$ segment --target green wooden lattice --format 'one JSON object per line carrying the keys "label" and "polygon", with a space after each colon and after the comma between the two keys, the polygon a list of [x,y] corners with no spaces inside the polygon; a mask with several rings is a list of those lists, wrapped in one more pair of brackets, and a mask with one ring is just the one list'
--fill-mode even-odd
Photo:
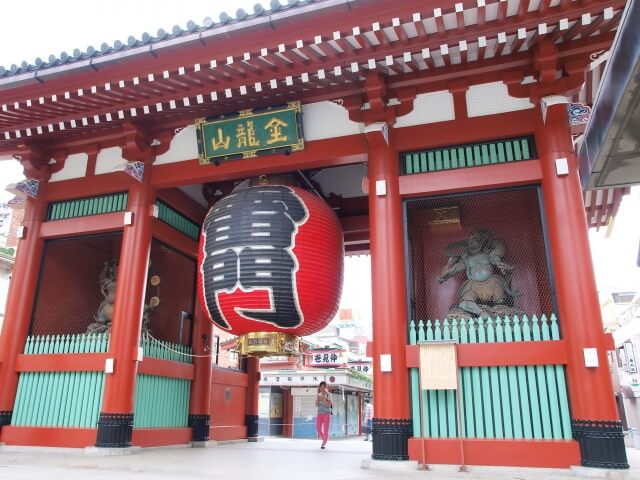
{"label": "green wooden lattice", "polygon": [[518,138],[498,140],[484,143],[461,145],[401,154],[401,164],[402,174],[406,175],[472,167],[521,161],[535,159],[534,137],[522,137]]}
{"label": "green wooden lattice", "polygon": [[194,240],[198,240],[200,233],[200,226],[185,216],[162,201],[158,200],[156,204],[158,208],[158,218],[165,223]]}
{"label": "green wooden lattice", "polygon": [[81,217],[123,211],[127,208],[128,194],[125,192],[93,197],[48,203],[47,220],[50,221]]}
{"label": "green wooden lattice", "polygon": [[[12,419],[12,425],[21,426],[45,426],[91,428],[96,426],[102,402],[104,383],[104,372],[20,372],[18,386]],[[64,335],[28,337],[25,345],[24,354],[44,354],[99,353],[108,351],[109,336],[105,334],[80,334],[76,335]]]}
{"label": "green wooden lattice", "polygon": [[[102,402],[104,387],[104,372],[74,372],[20,372],[12,425],[24,426],[96,428]],[[179,379],[138,374],[136,383],[134,414],[134,426],[138,428],[187,427],[189,399],[191,382],[187,379]],[[52,335],[28,337],[23,352],[28,355],[41,354],[103,353],[108,352],[109,334],[77,334],[73,335]],[[157,340],[143,334],[141,344],[145,356],[183,363],[192,363],[191,347]]]}
{"label": "green wooden lattice", "polygon": [[189,401],[191,381],[187,379],[180,379],[138,374],[136,382],[134,412],[134,428],[157,428],[184,427],[188,426]]}
{"label": "green wooden lattice", "polygon": [[[459,389],[462,414],[462,436],[468,438],[542,439],[568,440],[572,438],[564,365],[528,365],[526,366],[464,367],[459,369]],[[508,317],[491,319],[481,319],[410,322],[409,339],[411,345],[436,340],[453,340],[460,344],[560,340],[560,334],[556,316],[552,315],[548,319],[544,314],[539,320],[537,316]],[[458,413],[456,391],[422,391],[422,409],[420,403],[419,371],[414,367],[411,371],[411,381],[414,437],[422,436],[430,438],[458,438]],[[424,421],[421,429],[420,417]]]}

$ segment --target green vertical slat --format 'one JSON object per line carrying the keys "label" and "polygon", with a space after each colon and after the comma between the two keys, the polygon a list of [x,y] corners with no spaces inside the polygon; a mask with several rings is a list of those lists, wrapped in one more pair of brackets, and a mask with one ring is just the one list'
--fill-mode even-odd
{"label": "green vertical slat", "polygon": [[[447,437],[454,438],[458,436],[457,428],[458,420],[456,392],[453,390],[445,390],[446,402],[447,424]],[[450,323],[448,319],[445,318],[443,325],[443,340],[453,340],[453,323]]]}
{"label": "green vertical slat", "polygon": [[411,159],[411,155],[407,153],[404,157],[404,166],[405,174],[412,174],[413,172],[413,163]]}
{"label": "green vertical slat", "polygon": [[[427,420],[428,418],[428,425],[427,429],[428,433],[427,437],[438,437],[439,430],[437,400],[436,392],[432,390],[425,391],[424,399],[425,405],[422,406],[428,413]],[[434,334],[432,326],[432,322],[428,320],[425,326],[425,341],[434,341]]]}
{"label": "green vertical slat", "polygon": [[[498,367],[498,371],[500,390],[500,399],[502,407],[501,411],[503,418],[504,438],[514,438],[513,429],[511,397],[510,396],[510,384],[509,380],[508,367],[504,366]],[[508,324],[508,318],[505,317],[502,323],[499,318],[495,320],[497,324],[496,331],[496,341],[500,343],[505,342],[507,330],[512,342],[512,336],[510,327]]]}
{"label": "green vertical slat", "polygon": [[[510,414],[513,427],[513,438],[523,438],[522,414],[521,416],[518,382],[518,372],[517,367],[511,366],[506,368],[508,378]],[[504,325],[505,323],[504,333],[506,342],[509,342],[521,340],[521,333],[519,328],[519,324],[515,324],[514,328],[512,328],[512,321],[507,317],[505,317]]]}
{"label": "green vertical slat", "polygon": [[[480,369],[476,367],[469,368],[471,375],[471,388],[473,404],[472,412],[468,417],[474,421],[473,431],[474,430],[476,438],[484,438],[484,417],[483,413],[482,400],[480,376]],[[476,326],[474,319],[468,319],[468,343],[478,343]]]}
{"label": "green vertical slat", "polygon": [[428,172],[432,172],[436,170],[435,165],[435,158],[434,153],[433,151],[429,151],[428,153],[427,151],[428,165]]}
{"label": "green vertical slat", "polygon": [[140,406],[140,375],[138,374],[135,379],[134,396],[134,428],[139,428],[140,426],[141,407]]}
{"label": "green vertical slat", "polygon": [[81,208],[80,215],[82,216],[86,216],[89,214],[90,204],[90,199],[83,199],[79,202],[81,203]]}
{"label": "green vertical slat", "polygon": [[506,141],[505,144],[507,161],[513,161],[514,159],[512,142],[510,141]]}
{"label": "green vertical slat", "polygon": [[435,159],[436,171],[441,171],[443,168],[442,158],[442,154],[441,150],[437,150],[435,153]]}
{"label": "green vertical slat", "polygon": [[[93,428],[97,424],[101,403],[102,403],[103,393],[102,383],[104,378],[104,372],[88,372],[87,378],[88,390],[84,398],[87,398],[86,409],[84,416],[84,422]],[[97,353],[102,351],[100,337],[105,338],[107,334],[97,334],[93,333],[87,339],[87,347],[88,351]]]}
{"label": "green vertical slat", "polygon": [[[549,406],[548,393],[544,366],[535,366],[536,381],[538,386],[538,402],[540,415],[541,433],[543,439],[552,439],[552,430]],[[545,325],[541,326],[539,322],[538,318],[535,314],[532,319],[532,339],[535,341],[542,341],[542,330]]]}
{"label": "green vertical slat", "polygon": [[496,144],[492,142],[489,146],[489,150],[490,162],[491,163],[493,164],[498,163],[498,158],[496,148]]}
{"label": "green vertical slat", "polygon": [[[485,424],[484,426],[486,438],[494,438],[494,421],[493,417],[489,368],[487,367],[480,367],[481,386]],[[479,318],[478,321],[478,343],[486,343],[486,329]]]}
{"label": "green vertical slat", "polygon": [[106,213],[105,210],[105,197],[100,197],[96,199],[96,211],[98,214],[102,214]]}
{"label": "green vertical slat", "polygon": [[[523,427],[522,434],[525,439],[529,439],[533,438],[533,434],[529,398],[529,388],[527,384],[527,367],[519,366],[517,368],[518,384],[518,394],[520,398],[520,408],[522,427]],[[517,316],[513,316],[514,330],[514,341],[527,341],[530,337],[528,327],[528,320],[525,314],[521,319]]]}
{"label": "green vertical slat", "polygon": [[522,160],[523,159],[521,150],[520,146],[520,142],[516,140],[517,141],[512,141],[513,146],[514,150],[514,157],[516,161]]}
{"label": "green vertical slat", "polygon": [[[63,426],[67,424],[73,402],[73,393],[72,389],[73,377],[73,372],[63,372],[63,389],[64,389],[60,411],[59,421]],[[62,349],[62,353],[68,353],[70,349],[70,338],[68,335],[64,337],[61,347]]]}
{"label": "green vertical slat", "polygon": [[522,151],[522,155],[524,160],[530,160],[531,156],[528,139],[520,139],[520,143]]}
{"label": "green vertical slat", "polygon": [[[493,366],[489,368],[489,374],[491,389],[492,413],[495,431],[495,438],[504,438],[502,414],[503,407],[501,404],[501,387],[499,377],[499,372],[498,367]],[[498,319],[496,319],[496,326],[494,329],[494,323],[490,317],[487,321],[487,340],[490,344],[496,342],[496,331],[498,324]],[[502,330],[502,326],[500,324],[500,330]]]}
{"label": "green vertical slat", "polygon": [[420,171],[420,157],[418,153],[414,154],[412,156],[413,169],[414,173],[419,173]]}
{"label": "green vertical slat", "polygon": [[[45,399],[49,397],[49,392],[48,392],[50,380],[49,377],[48,372],[42,372],[41,382],[36,393],[38,397],[35,403],[31,425],[42,425],[44,420],[46,417],[46,406]],[[50,353],[49,350],[52,344],[51,338],[47,335],[41,345],[41,353]]]}
{"label": "green vertical slat", "polygon": [[[461,401],[461,405],[463,405],[462,414],[461,412],[462,418],[463,432],[460,432],[462,436],[471,438],[475,436],[475,431],[473,417],[473,406],[471,380],[471,373],[469,368],[460,368],[462,378],[461,383],[461,392],[462,396]],[[468,331],[466,319],[461,319],[460,324],[460,343],[464,344],[468,343]]]}
{"label": "green vertical slat", "polygon": [[[547,365],[541,368],[543,368],[545,372],[548,394],[550,418],[552,430],[552,436],[549,438],[558,439],[562,439],[563,435],[560,414],[561,416],[561,411],[559,401],[559,394],[555,374],[555,367],[552,365]],[[543,314],[542,319],[542,339],[547,341],[552,339],[552,337],[547,317]]]}
{"label": "green vertical slat", "polygon": [[416,368],[411,368],[410,372],[412,400],[412,411],[413,435],[416,439],[420,437],[420,423],[421,413],[419,409],[420,405],[419,384],[419,370]]}
{"label": "green vertical slat", "polygon": [[[540,404],[538,394],[538,387],[536,379],[535,366],[526,366],[527,378],[527,383],[529,395],[529,400],[531,411],[531,419],[533,438],[539,439],[542,438],[542,425],[540,415]],[[530,330],[528,319],[525,315],[523,318],[523,339],[526,341],[532,341],[533,337],[532,333],[533,329],[533,319],[537,318],[533,316]]]}
{"label": "green vertical slat", "polygon": [[[448,413],[447,409],[448,405],[446,391],[442,390],[436,390],[436,396],[438,419],[438,438],[444,438],[448,437]],[[438,341],[443,339],[443,326],[438,319],[434,321],[434,340]]]}
{"label": "green vertical slat", "polygon": [[115,196],[111,195],[107,197],[106,196],[105,207],[105,211],[109,213],[113,212],[115,210],[114,207],[114,197]]}
{"label": "green vertical slat", "polygon": [[451,162],[451,168],[455,168],[453,169],[459,168],[460,165],[459,165],[457,153],[457,149],[453,148],[449,150],[450,154]]}
{"label": "green vertical slat", "polygon": [[482,157],[479,145],[475,145],[472,147],[473,151],[474,165],[478,166],[482,165],[483,161],[482,162]]}
{"label": "green vertical slat", "polygon": [[497,155],[498,161],[499,163],[503,163],[506,161],[506,157],[505,153],[504,144],[503,142],[499,142],[498,144],[497,142]]}
{"label": "green vertical slat", "polygon": [[481,148],[482,156],[482,161],[483,165],[489,164],[491,163],[491,159],[489,155],[488,148],[487,144],[482,144],[480,148]]}
{"label": "green vertical slat", "polygon": [[427,166],[427,156],[425,152],[421,152],[420,155],[420,171],[421,173],[425,173],[428,171]]}
{"label": "green vertical slat", "polygon": [[443,159],[443,170],[444,168],[446,170],[451,169],[451,163],[449,154],[449,150],[446,149],[442,151]]}

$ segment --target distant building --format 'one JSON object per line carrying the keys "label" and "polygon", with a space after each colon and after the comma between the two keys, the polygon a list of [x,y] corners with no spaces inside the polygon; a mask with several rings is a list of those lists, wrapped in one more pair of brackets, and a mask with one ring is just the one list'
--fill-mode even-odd
{"label": "distant building", "polygon": [[5,310],[10,280],[14,262],[14,250],[10,248],[0,246],[0,331],[4,321]]}
{"label": "distant building", "polygon": [[640,292],[615,292],[606,296],[602,304],[603,320],[606,330],[612,332],[616,349],[611,355],[613,383],[620,417],[626,429],[635,428],[640,430],[640,367],[638,363],[640,359]]}

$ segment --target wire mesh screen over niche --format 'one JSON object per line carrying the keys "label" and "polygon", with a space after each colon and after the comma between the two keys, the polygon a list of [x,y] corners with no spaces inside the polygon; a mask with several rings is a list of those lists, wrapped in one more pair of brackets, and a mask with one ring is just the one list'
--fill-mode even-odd
{"label": "wire mesh screen over niche", "polygon": [[407,201],[406,206],[410,308],[411,321],[419,321],[472,318],[520,317],[553,313],[553,300],[537,189],[533,187],[478,193],[469,193]]}
{"label": "wire mesh screen over niche", "polygon": [[[68,238],[46,241],[30,335],[62,335],[88,333],[101,334],[110,334],[114,311],[116,286],[121,280],[118,276],[118,265],[121,248],[122,233]],[[194,305],[196,264],[194,260],[174,250],[155,239],[151,243],[148,277],[142,317],[142,333],[149,333],[159,340],[188,346],[191,342],[192,321]]]}
{"label": "wire mesh screen over niche", "polygon": [[116,293],[107,289],[106,278],[116,271],[111,267],[111,261],[119,256],[122,234],[113,234],[88,236],[49,240],[45,244],[31,328],[31,335],[51,335],[85,333],[91,323],[95,322],[99,312],[104,310],[105,315],[113,312],[105,310],[107,297]]}

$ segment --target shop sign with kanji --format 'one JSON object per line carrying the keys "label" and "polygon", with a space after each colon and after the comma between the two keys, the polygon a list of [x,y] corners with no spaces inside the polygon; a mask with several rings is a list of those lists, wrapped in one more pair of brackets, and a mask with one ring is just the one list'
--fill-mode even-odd
{"label": "shop sign with kanji", "polygon": [[309,352],[310,358],[310,366],[318,367],[327,366],[335,366],[342,365],[346,363],[346,359],[344,355],[344,351],[329,351],[319,352]]}
{"label": "shop sign with kanji", "polygon": [[196,121],[197,138],[200,164],[219,163],[220,161],[251,157],[302,150],[304,145],[300,102],[289,102],[285,106],[256,110],[251,109],[241,111],[236,114],[222,117],[207,117]]}

